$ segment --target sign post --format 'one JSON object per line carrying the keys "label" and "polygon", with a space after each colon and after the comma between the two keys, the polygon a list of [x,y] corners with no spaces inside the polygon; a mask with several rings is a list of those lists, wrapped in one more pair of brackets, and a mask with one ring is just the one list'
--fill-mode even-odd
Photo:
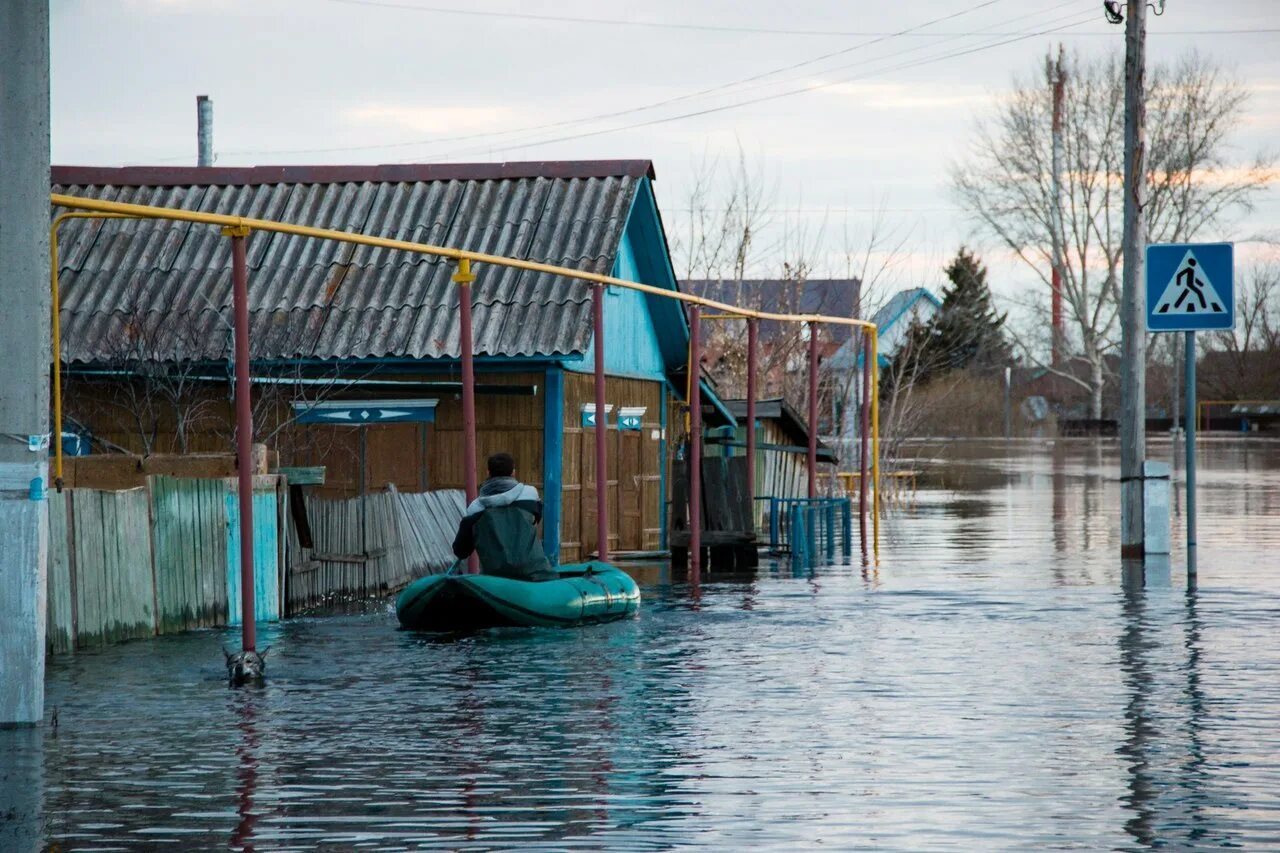
{"label": "sign post", "polygon": [[1189,583],[1194,582],[1196,571],[1195,549],[1197,544],[1196,523],[1196,355],[1195,332],[1203,330],[1229,330],[1235,327],[1235,314],[1233,267],[1233,243],[1211,243],[1207,244],[1152,244],[1146,249],[1147,329],[1152,332],[1183,332],[1185,336],[1186,463],[1187,565]]}

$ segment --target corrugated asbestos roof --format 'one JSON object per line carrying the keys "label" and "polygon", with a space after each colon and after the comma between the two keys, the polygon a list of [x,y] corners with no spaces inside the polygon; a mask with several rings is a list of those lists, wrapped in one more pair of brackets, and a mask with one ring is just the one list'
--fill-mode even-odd
{"label": "corrugated asbestos roof", "polygon": [[[53,167],[54,191],[73,195],[275,220],[434,244],[551,263],[604,274],[611,272],[639,181],[653,174],[648,160],[376,167],[131,168]],[[248,242],[251,353],[257,359],[437,358],[459,355],[457,293],[451,262],[416,254],[257,231]],[[111,362],[128,353],[158,360],[221,360],[229,350],[231,259],[229,243],[214,226],[170,221],[71,219],[59,228],[64,359],[81,362]],[[474,292],[475,353],[490,356],[558,355],[584,352],[590,340],[590,290],[587,285],[557,276],[477,265]]]}

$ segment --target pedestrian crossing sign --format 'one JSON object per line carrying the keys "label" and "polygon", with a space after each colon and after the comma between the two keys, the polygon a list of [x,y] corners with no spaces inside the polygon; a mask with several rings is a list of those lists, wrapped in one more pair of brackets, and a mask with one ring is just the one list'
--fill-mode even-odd
{"label": "pedestrian crossing sign", "polygon": [[1232,329],[1235,321],[1233,274],[1233,243],[1214,243],[1210,244],[1152,244],[1146,250],[1147,329],[1153,332],[1215,330]]}

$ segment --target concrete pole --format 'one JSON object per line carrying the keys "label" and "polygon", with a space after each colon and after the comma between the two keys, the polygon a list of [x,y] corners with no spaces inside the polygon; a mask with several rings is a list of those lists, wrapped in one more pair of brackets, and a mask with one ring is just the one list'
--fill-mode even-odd
{"label": "concrete pole", "polygon": [[252,454],[253,432],[250,370],[249,319],[246,244],[248,228],[225,228],[224,233],[230,236],[233,259],[233,295],[237,458],[241,588],[242,652],[256,652],[256,610],[253,523],[253,469]]}
{"label": "concrete pole", "polygon": [[597,285],[593,289],[594,373],[596,494],[597,530],[597,551],[599,560],[608,561],[609,518],[608,513],[607,420],[605,361],[604,315],[603,311],[604,285]]}
{"label": "concrete pole", "polygon": [[1124,229],[1121,319],[1121,406],[1120,429],[1121,453],[1121,552],[1123,557],[1141,557],[1144,552],[1143,462],[1145,457],[1145,289],[1143,285],[1145,242],[1144,204],[1145,200],[1145,19],[1147,0],[1127,0],[1125,83]]}
{"label": "concrete pole", "polygon": [[700,338],[700,308],[696,305],[689,305],[690,351],[689,363],[690,377],[688,397],[689,409],[689,448],[688,461],[690,545],[689,566],[689,581],[695,585],[700,582],[701,540],[701,436],[702,430],[700,376],[701,345]]}
{"label": "concrete pole", "polygon": [[213,163],[213,108],[211,99],[206,95],[197,95],[198,159],[197,166],[202,167],[211,167]]}
{"label": "concrete pole", "polygon": [[50,314],[49,224],[50,218],[49,25],[47,0],[10,0],[0,5],[0,170],[0,284],[5,306],[0,315],[0,724],[35,724],[43,718],[46,611],[47,511],[47,450],[42,444],[49,428]]}
{"label": "concrete pole", "polygon": [[1004,421],[1003,429],[1004,439],[1009,440],[1012,436],[1011,393],[1011,367],[1006,366],[1004,370],[1003,385],[1004,409],[1003,413]]}

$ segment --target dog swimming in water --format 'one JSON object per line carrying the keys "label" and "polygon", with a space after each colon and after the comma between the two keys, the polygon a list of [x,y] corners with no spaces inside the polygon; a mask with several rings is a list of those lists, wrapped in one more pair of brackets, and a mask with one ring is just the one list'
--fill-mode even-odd
{"label": "dog swimming in water", "polygon": [[249,684],[260,685],[264,682],[265,670],[265,657],[270,649],[264,649],[261,653],[250,650],[233,653],[224,649],[229,682],[231,686],[235,687]]}

